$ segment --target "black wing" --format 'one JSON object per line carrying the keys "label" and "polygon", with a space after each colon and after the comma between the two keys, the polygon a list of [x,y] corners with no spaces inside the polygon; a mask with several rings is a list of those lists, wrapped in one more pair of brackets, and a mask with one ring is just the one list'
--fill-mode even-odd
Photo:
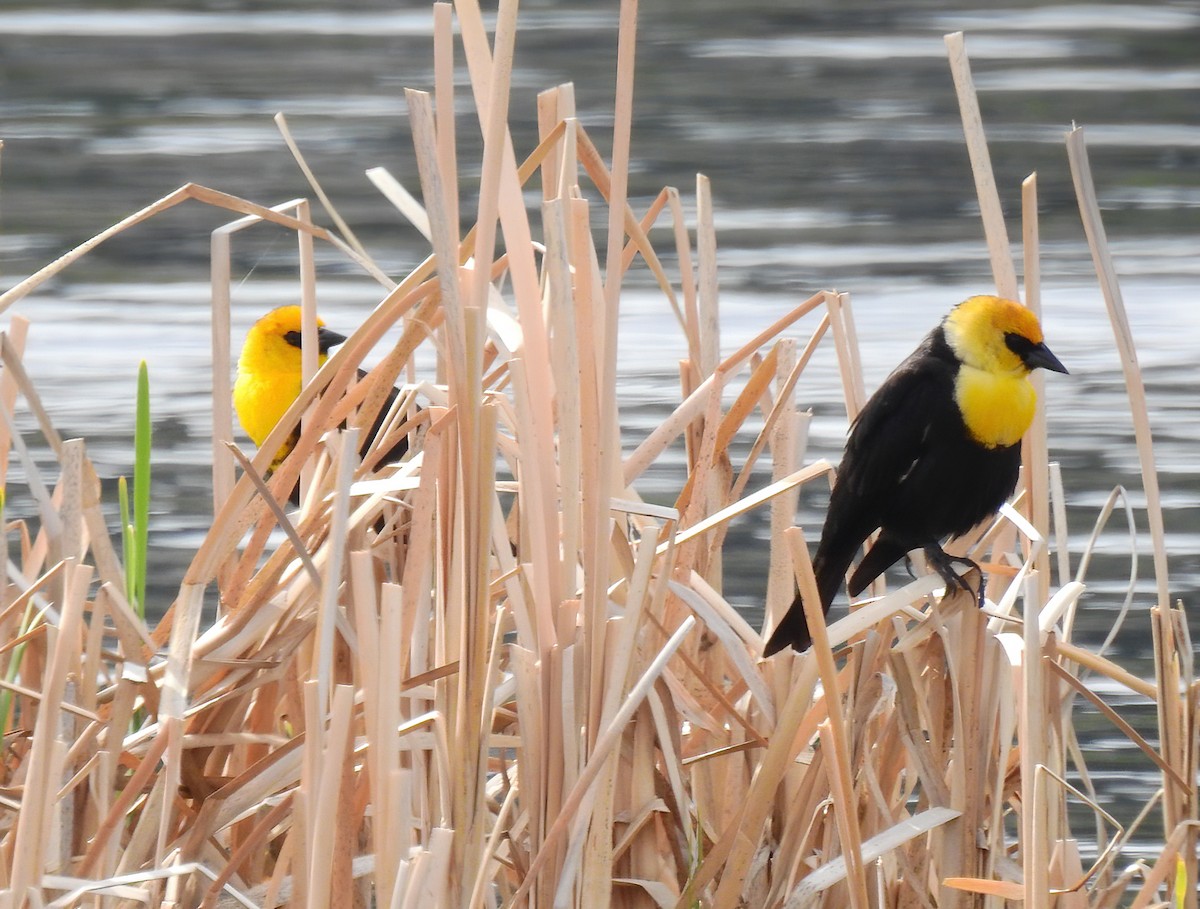
{"label": "black wing", "polygon": [[[954,399],[954,380],[958,366],[939,327],[894,371],[869,400],[853,424],[832,494],[824,528],[813,564],[822,607],[826,613],[859,547],[874,530],[886,524],[903,500],[905,480],[915,469],[920,478],[938,465],[937,447],[944,446],[947,431],[963,432]],[[802,652],[812,643],[799,594],[767,642],[763,653],[768,656],[788,646]],[[886,536],[887,546],[865,560],[868,570],[877,574],[912,547],[899,537]]]}
{"label": "black wing", "polygon": [[892,511],[901,484],[929,452],[932,445],[937,446],[958,420],[953,388],[957,364],[938,327],[874,392],[853,424],[834,487],[821,546],[835,550],[849,544],[856,548],[866,536],[882,525]]}

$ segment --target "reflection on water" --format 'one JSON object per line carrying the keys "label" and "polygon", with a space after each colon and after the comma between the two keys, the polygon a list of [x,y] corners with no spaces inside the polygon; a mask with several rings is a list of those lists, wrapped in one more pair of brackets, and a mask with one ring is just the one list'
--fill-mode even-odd
{"label": "reflection on water", "polygon": [[[1200,76],[1200,12],[1193,6],[1052,5],[1013,11],[966,3],[956,13],[893,3],[832,6],[755,0],[737,6],[713,2],[643,4],[630,193],[640,207],[666,183],[690,193],[698,170],[712,177],[717,211],[725,344],[730,350],[815,289],[831,286],[853,294],[869,388],[958,300],[991,284],[942,33],[964,27],[998,178],[1015,237],[1021,178],[1039,171],[1046,336],[1072,373],[1048,381],[1052,454],[1063,464],[1073,545],[1082,545],[1110,488],[1125,484],[1142,501],[1121,374],[1079,225],[1061,136],[1074,120],[1084,127],[1149,391],[1170,534],[1174,593],[1191,600],[1200,578],[1196,349],[1200,346],[1200,310],[1195,305],[1200,263],[1200,132],[1195,117]],[[418,186],[402,90],[432,83],[427,4],[399,11],[383,0],[248,14],[201,1],[179,10],[94,11],[40,6],[0,11],[0,127],[5,141],[2,279],[6,286],[128,213],[191,180],[270,204],[309,193],[269,118],[282,109],[329,196],[386,269],[402,275],[426,254],[423,240],[372,190],[362,171],[381,164],[414,190]],[[209,506],[207,232],[229,218],[197,205],[167,214],[98,250],[18,307],[33,320],[27,366],[60,430],[85,437],[102,476],[129,472],[135,363],[149,359],[157,434],[152,597],[162,606],[172,598],[184,561],[203,533]],[[516,147],[531,149],[536,133],[535,92],[574,80],[581,119],[603,150],[611,118],[616,2],[535,4],[522,15],[512,109]],[[636,444],[677,397],[670,312],[643,273],[634,271],[622,319],[623,411],[627,444]],[[236,247],[235,336],[263,310],[293,300],[294,243],[270,229]],[[1128,533],[1114,521],[1094,560],[1078,633],[1091,642],[1104,637],[1130,575]],[[797,392],[814,411],[810,452],[836,458],[846,429],[831,351],[822,351]],[[762,595],[764,519],[752,515],[731,532],[726,592],[753,613]],[[343,331],[358,322],[380,296],[377,286],[326,255],[320,294],[326,321]],[[1144,671],[1151,650],[1145,614],[1152,588],[1144,529],[1137,540],[1143,554],[1132,625],[1117,643],[1123,663]],[[459,96],[464,180],[477,175],[478,139],[466,91]],[[679,454],[669,455],[646,478],[645,494],[668,501],[678,487]],[[1109,792],[1144,799],[1155,783],[1148,773],[1114,773]],[[798,519],[815,529],[822,502],[806,495]],[[1126,714],[1137,724],[1146,706],[1129,703]],[[1111,730],[1097,723],[1095,748]]]}
{"label": "reflection on water", "polygon": [[[0,12],[0,27],[6,35],[87,37],[92,38],[173,38],[220,35],[249,36],[312,36],[322,38],[337,36],[369,37],[374,39],[398,37],[425,39],[431,34],[429,9],[422,4],[418,10],[405,11],[381,10],[326,9],[261,11],[195,10],[69,10],[48,8]],[[607,27],[613,23],[613,16],[563,8],[551,12],[534,10],[521,16],[522,32],[541,29],[572,30]]]}
{"label": "reflection on water", "polygon": [[1157,70],[1124,68],[1084,68],[1040,67],[986,74],[976,81],[977,88],[983,91],[1012,91],[1016,92],[1049,91],[1113,92],[1146,91],[1154,92],[1192,90],[1200,88],[1200,70],[1194,69],[1165,72]]}
{"label": "reflection on water", "polygon": [[1200,27],[1200,12],[1194,8],[1165,6],[1151,7],[1144,4],[1049,4],[1019,11],[983,9],[936,15],[931,20],[936,27],[943,29],[1013,31],[1074,31],[1081,30],[1122,32],[1188,30]]}
{"label": "reflection on water", "polygon": [[[734,38],[700,41],[694,47],[699,56],[746,58],[767,57],[866,63],[884,63],[907,60],[944,60],[945,51],[938,34],[931,32],[923,35],[902,36],[871,34],[819,35],[793,35],[764,38]],[[1055,59],[1072,56],[1073,45],[1068,39],[1040,36],[1034,37],[986,36],[971,39],[970,54],[973,60],[996,59],[1008,60]]]}

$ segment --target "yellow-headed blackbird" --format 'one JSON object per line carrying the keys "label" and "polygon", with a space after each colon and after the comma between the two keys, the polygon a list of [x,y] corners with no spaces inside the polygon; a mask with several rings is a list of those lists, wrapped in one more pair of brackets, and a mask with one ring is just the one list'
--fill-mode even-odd
{"label": "yellow-headed blackbird", "polygon": [[[256,445],[260,446],[299,394],[302,386],[301,345],[301,308],[291,305],[273,310],[258,320],[248,333],[240,355],[233,395],[235,409],[242,427]],[[326,361],[329,349],[345,341],[344,336],[327,328],[319,318],[317,338],[320,365]],[[360,447],[360,455],[369,448],[398,393],[392,388],[373,425]],[[300,434],[298,426],[276,453],[268,472],[273,472],[296,444]],[[385,463],[399,459],[407,449],[407,439],[401,439],[381,461]]]}
{"label": "yellow-headed blackbird", "polygon": [[[963,534],[998,510],[1015,488],[1020,461],[1020,441],[1035,415],[1036,398],[1028,374],[1039,367],[1063,373],[1068,372],[1046,345],[1036,316],[1021,304],[995,296],[974,296],[955,307],[873,394],[851,427],[813,564],[822,607],[826,613],[859,547],[877,528],[881,534],[849,578],[847,589],[853,597],[910,550],[923,549],[929,562],[948,584],[965,588],[952,563],[974,564],[945,554],[940,541]],[[765,656],[789,646],[802,652],[812,643],[799,594],[765,645]]]}

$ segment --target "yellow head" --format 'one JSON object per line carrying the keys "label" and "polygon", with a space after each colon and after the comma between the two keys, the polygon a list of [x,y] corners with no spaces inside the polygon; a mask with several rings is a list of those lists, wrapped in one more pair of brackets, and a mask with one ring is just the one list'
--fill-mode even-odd
{"label": "yellow head", "polygon": [[947,341],[960,361],[966,365],[990,373],[1012,373],[1023,375],[1038,367],[1064,373],[1068,372],[1044,344],[1041,327],[1035,315],[1020,303],[994,296],[980,295],[968,298],[949,313],[943,324]]}
{"label": "yellow head", "polygon": [[[301,347],[301,308],[292,304],[273,310],[258,320],[248,333],[238,363],[238,372],[234,390],[234,403],[241,425],[256,445],[260,445],[299,394],[302,382]],[[318,318],[317,340],[320,364],[325,362],[329,348],[344,341],[345,337],[324,327],[324,322]]]}
{"label": "yellow head", "polygon": [[1036,395],[1027,377],[1031,370],[1040,367],[1063,373],[1067,371],[1045,344],[1039,322],[1031,311],[1014,301],[992,296],[974,296],[955,307],[943,322],[944,336],[961,364],[955,382],[955,399],[967,430],[975,441],[987,448],[1006,447],[1017,443],[1031,424],[1036,406]]}

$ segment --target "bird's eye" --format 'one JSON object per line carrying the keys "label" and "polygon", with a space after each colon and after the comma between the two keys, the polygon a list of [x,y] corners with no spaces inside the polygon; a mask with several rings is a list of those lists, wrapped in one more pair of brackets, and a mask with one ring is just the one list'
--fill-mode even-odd
{"label": "bird's eye", "polygon": [[1036,345],[1026,337],[1018,333],[1012,332],[1005,333],[1005,342],[1007,347],[1023,361],[1034,349]]}
{"label": "bird's eye", "polygon": [[300,331],[288,331],[283,336],[287,343],[298,348],[302,347],[302,336]]}

